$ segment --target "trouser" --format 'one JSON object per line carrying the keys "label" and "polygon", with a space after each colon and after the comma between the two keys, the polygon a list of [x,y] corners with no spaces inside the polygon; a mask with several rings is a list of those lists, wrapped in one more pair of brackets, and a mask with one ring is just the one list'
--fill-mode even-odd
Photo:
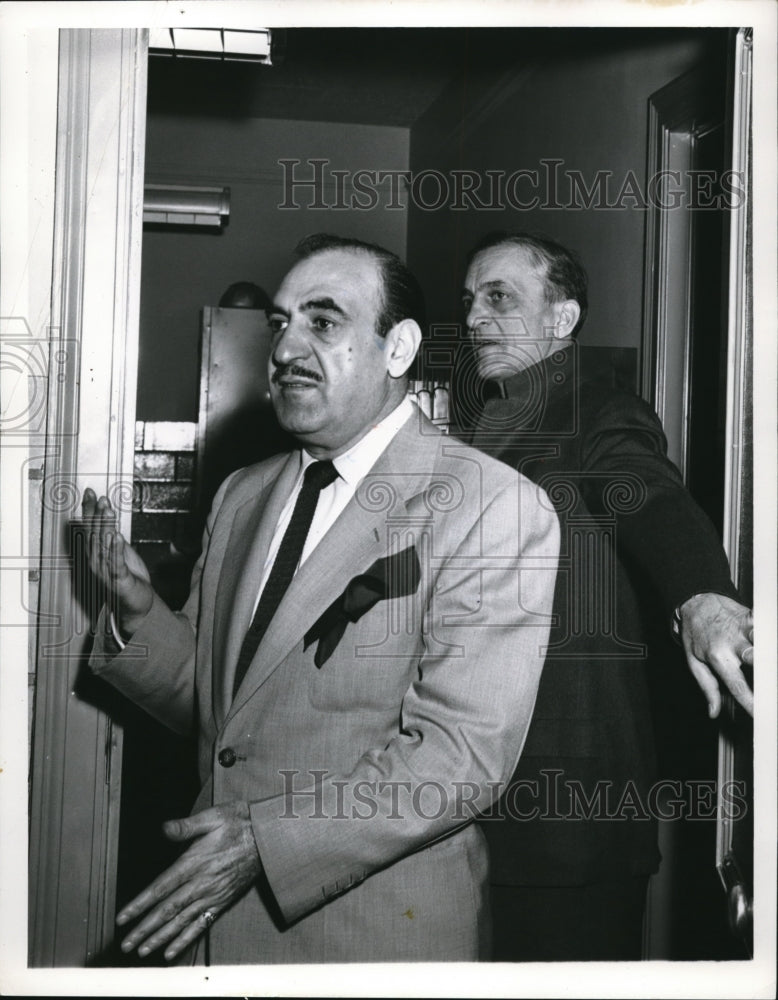
{"label": "trouser", "polygon": [[490,886],[493,949],[492,960],[502,962],[616,960],[639,960],[642,956],[643,922],[648,876],[578,886],[510,886],[494,885]]}

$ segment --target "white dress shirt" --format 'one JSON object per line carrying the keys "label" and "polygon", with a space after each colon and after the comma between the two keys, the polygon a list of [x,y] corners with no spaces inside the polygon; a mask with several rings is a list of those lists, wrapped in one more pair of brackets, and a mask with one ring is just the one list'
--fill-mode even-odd
{"label": "white dress shirt", "polygon": [[[303,564],[355,494],[359,485],[399,430],[417,408],[407,395],[400,404],[380,422],[371,428],[351,449],[332,460],[338,475],[334,481],[320,492],[316,508],[296,571]],[[301,448],[299,472],[292,492],[282,511],[269,547],[255,604],[254,611],[265,586],[292,514],[303,483],[305,470],[316,460]]]}

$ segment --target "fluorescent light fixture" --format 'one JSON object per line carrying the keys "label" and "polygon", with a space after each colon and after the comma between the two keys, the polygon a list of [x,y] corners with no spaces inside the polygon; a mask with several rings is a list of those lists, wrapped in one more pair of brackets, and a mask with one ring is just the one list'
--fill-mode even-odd
{"label": "fluorescent light fixture", "polygon": [[143,222],[167,225],[195,225],[221,227],[229,216],[230,206],[230,189],[226,187],[202,187],[178,185],[145,184],[144,189],[144,203]]}
{"label": "fluorescent light fixture", "polygon": [[247,31],[243,30],[229,30],[225,29],[222,33],[225,58],[252,58],[270,64],[271,56],[271,35],[270,30]]}
{"label": "fluorescent light fixture", "polygon": [[149,49],[151,54],[184,57],[250,61],[272,65],[271,54],[271,29],[242,30],[222,29],[151,28],[149,38]]}

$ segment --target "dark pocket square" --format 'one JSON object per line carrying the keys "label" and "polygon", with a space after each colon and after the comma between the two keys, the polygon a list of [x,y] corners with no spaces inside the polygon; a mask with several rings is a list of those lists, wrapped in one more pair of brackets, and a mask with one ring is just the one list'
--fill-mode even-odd
{"label": "dark pocket square", "polygon": [[372,564],[366,572],[355,577],[350,581],[343,592],[327,609],[305,635],[303,648],[318,640],[314,661],[319,668],[329,659],[343,635],[349,622],[354,623],[381,600],[405,596],[414,593],[418,587],[421,575],[420,565],[414,546],[410,546],[400,552],[378,560]]}

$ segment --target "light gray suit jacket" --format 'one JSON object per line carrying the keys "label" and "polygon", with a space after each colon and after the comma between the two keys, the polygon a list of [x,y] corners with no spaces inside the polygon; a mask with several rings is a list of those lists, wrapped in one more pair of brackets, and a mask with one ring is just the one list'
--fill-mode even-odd
{"label": "light gray suit jacket", "polygon": [[[221,486],[208,521],[203,555],[195,568],[190,599],[176,615],[158,599],[129,645],[113,659],[97,640],[92,668],[157,718],[180,732],[197,726],[202,789],[194,808],[247,799],[264,877],[219,918],[210,931],[210,962],[227,964],[280,962],[470,960],[485,956],[487,857],[482,833],[468,821],[498,797],[501,785],[515,770],[532,712],[547,640],[558,550],[558,521],[544,492],[506,466],[441,433],[419,413],[414,413],[380,457],[352,500],[295,576],[233,701],[231,694],[237,656],[250,620],[270,539],[299,467],[296,453],[277,457],[235,473]],[[318,668],[306,634],[351,581],[382,557],[414,549],[421,575],[414,592],[381,600],[346,628],[332,656]],[[235,762],[225,767],[218,755],[229,747]]]}

